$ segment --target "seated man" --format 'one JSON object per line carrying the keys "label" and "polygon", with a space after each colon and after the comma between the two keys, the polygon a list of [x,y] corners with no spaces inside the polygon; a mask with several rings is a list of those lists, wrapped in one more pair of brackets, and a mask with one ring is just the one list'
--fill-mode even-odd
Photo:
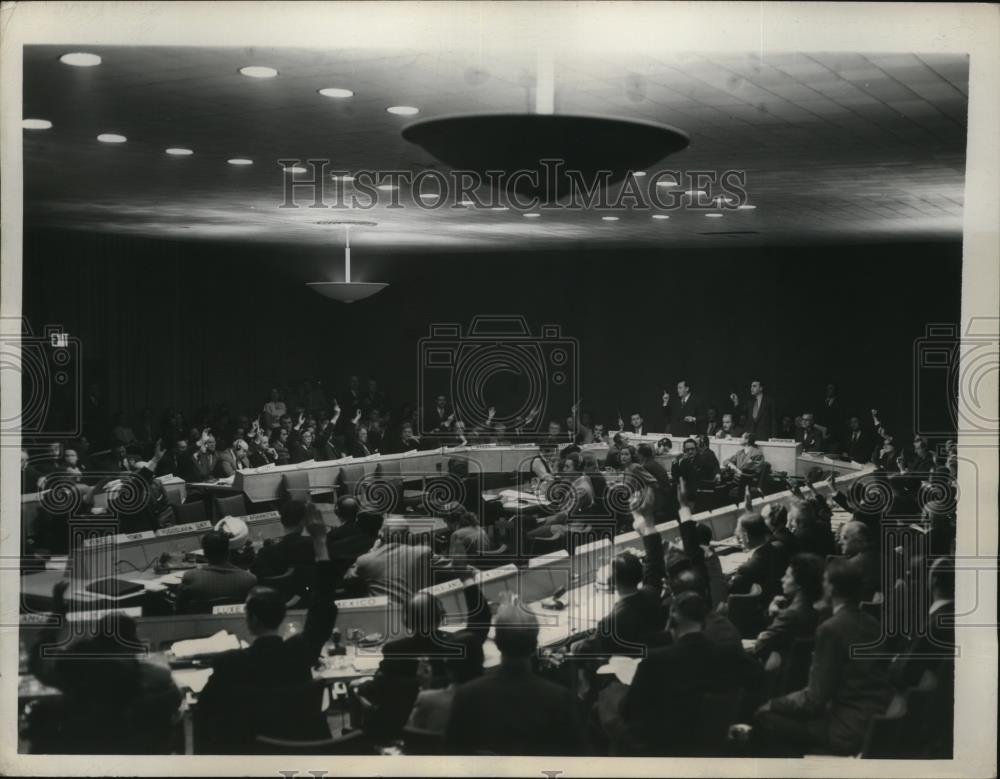
{"label": "seated man", "polygon": [[856,567],[862,578],[863,585],[861,597],[862,601],[872,601],[876,593],[882,591],[882,567],[879,551],[871,544],[871,532],[866,524],[852,519],[840,527],[840,547],[844,555],[851,564]]}
{"label": "seated man", "polygon": [[822,452],[824,449],[824,437],[822,431],[815,426],[814,416],[811,412],[807,412],[802,415],[802,427],[797,430],[795,438],[796,442],[801,443],[803,452]]}
{"label": "seated man", "polygon": [[758,711],[756,718],[762,742],[775,754],[802,754],[816,748],[844,755],[856,754],[861,746],[872,718],[885,712],[891,696],[885,663],[876,651],[858,652],[859,647],[873,647],[880,642],[882,631],[878,621],[858,608],[864,583],[857,569],[844,560],[830,560],[824,574],[824,595],[832,606],[833,615],[819,626],[807,687],[766,702]]}
{"label": "seated man", "polygon": [[256,576],[232,563],[230,559],[230,539],[228,535],[216,530],[211,530],[202,535],[202,550],[207,562],[198,568],[185,571],[177,592],[175,608],[178,613],[199,609],[207,609],[209,603],[241,603],[257,582]]}
{"label": "seated man", "polygon": [[744,433],[742,437],[742,448],[723,463],[723,476],[729,478],[736,486],[734,492],[742,494],[744,488],[754,486],[758,483],[765,461],[763,454],[756,444],[756,440],[752,434]]}
{"label": "seated man", "polygon": [[764,603],[768,603],[780,590],[780,581],[783,571],[783,554],[769,542],[766,523],[758,513],[748,513],[742,515],[738,521],[736,536],[745,550],[751,552],[749,559],[737,568],[729,578],[729,594],[747,594],[755,583],[763,590]]}
{"label": "seated man", "polygon": [[458,564],[472,564],[474,559],[490,548],[490,541],[484,529],[480,526],[478,517],[473,513],[464,509],[459,509],[454,512],[453,517],[454,530],[450,534],[449,542],[448,557]]}
{"label": "seated man", "polygon": [[687,591],[673,597],[670,610],[672,644],[654,649],[640,662],[620,708],[620,722],[614,723],[610,735],[616,745],[613,754],[649,756],[702,755],[704,731],[699,715],[704,697],[709,692],[737,691],[747,683],[752,669],[742,653],[720,649],[707,639],[703,631],[709,610],[707,600],[697,592]]}
{"label": "seated man", "polygon": [[727,439],[738,438],[742,436],[742,430],[736,424],[733,413],[723,413],[721,426],[715,431],[714,435],[716,438]]}
{"label": "seated man", "polygon": [[302,707],[293,704],[291,710],[274,708],[274,691],[299,687],[305,690],[312,678],[312,669],[334,627],[337,609],[332,597],[336,581],[326,545],[326,526],[315,507],[309,505],[306,525],[315,559],[313,593],[302,631],[285,640],[280,633],[286,610],[284,599],[270,588],[254,588],[246,599],[245,616],[252,643],[248,648],[228,651],[217,656],[212,663],[213,672],[198,698],[198,716],[207,727],[205,752],[246,754],[260,728],[267,730],[262,734],[285,738],[314,739],[329,737],[329,729],[322,712],[305,709],[308,700],[304,697]]}
{"label": "seated man", "polygon": [[315,561],[312,542],[304,533],[308,505],[311,511],[311,504],[288,500],[279,507],[280,520],[285,532],[282,538],[276,543],[266,543],[258,553],[251,568],[252,573],[259,578],[277,577],[291,568],[310,570]]}
{"label": "seated man", "polygon": [[[441,601],[429,592],[415,594],[402,612],[407,634],[389,641],[382,646],[382,661],[373,680],[361,688],[361,694],[374,705],[375,711],[364,728],[376,737],[393,737],[400,731],[408,718],[419,689],[418,673],[422,662],[429,668],[430,685],[440,687],[446,683],[446,662],[464,657],[465,644],[455,641],[453,635],[441,630],[446,615]],[[481,648],[489,633],[490,621],[489,605],[468,570],[464,590],[467,612],[467,624],[464,632],[475,638]]]}
{"label": "seated man", "polygon": [[348,495],[338,499],[335,510],[337,524],[329,530],[327,541],[330,557],[340,576],[344,575],[355,563],[360,556],[371,550],[381,529],[382,519],[380,515],[367,513],[359,514],[360,507],[356,498]]}
{"label": "seated man", "polygon": [[452,635],[451,642],[461,646],[463,651],[460,656],[446,658],[444,662],[448,683],[445,687],[424,689],[419,692],[415,701],[407,723],[408,727],[444,736],[450,714],[455,692],[459,686],[482,675],[484,662],[483,643],[480,637],[471,631],[463,630]]}
{"label": "seated man", "polygon": [[500,667],[490,669],[482,676],[459,686],[455,692],[446,730],[446,745],[449,753],[462,755],[488,753],[499,755],[581,755],[582,730],[574,697],[568,689],[538,676],[533,669],[533,660],[537,651],[538,621],[534,615],[517,605],[503,604],[498,610],[495,621],[495,643],[501,654]]}
{"label": "seated man", "polygon": [[416,592],[432,584],[431,573],[433,554],[426,537],[415,534],[411,536],[406,520],[388,520],[383,525],[382,538],[371,551],[359,556],[355,564],[347,573],[346,580],[356,579],[362,582],[371,596],[385,595],[398,604],[407,604]]}

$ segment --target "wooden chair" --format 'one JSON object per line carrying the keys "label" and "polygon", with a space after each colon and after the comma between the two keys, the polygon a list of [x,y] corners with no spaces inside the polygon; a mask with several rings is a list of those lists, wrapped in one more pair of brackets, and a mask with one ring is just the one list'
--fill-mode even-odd
{"label": "wooden chair", "polygon": [[308,473],[304,471],[289,471],[282,476],[282,491],[287,498],[296,502],[305,503],[311,499],[311,491]]}

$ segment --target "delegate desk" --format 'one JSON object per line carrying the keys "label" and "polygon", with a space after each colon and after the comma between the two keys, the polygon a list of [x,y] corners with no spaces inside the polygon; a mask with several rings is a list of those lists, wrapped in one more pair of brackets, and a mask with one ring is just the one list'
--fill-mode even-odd
{"label": "delegate desk", "polygon": [[[531,459],[540,452],[535,444],[511,446],[487,445],[438,449],[386,455],[374,455],[364,458],[344,458],[334,461],[309,462],[292,465],[242,469],[235,474],[233,488],[242,491],[251,502],[258,503],[277,500],[282,497],[283,480],[286,475],[301,473],[307,477],[310,491],[314,494],[331,493],[341,485],[353,487],[366,479],[399,479],[409,481],[438,476],[447,472],[448,461],[454,458],[465,460],[472,474],[514,474],[529,470]],[[801,450],[801,444],[785,442],[763,442],[758,445],[775,472],[797,473],[796,459]],[[711,447],[721,463],[737,452],[741,445],[739,440],[710,439]],[[630,444],[648,443],[654,445],[663,438],[671,438],[675,455],[681,451],[684,438],[659,435],[647,436],[627,436]],[[605,444],[583,446],[584,451],[592,451],[603,464],[608,448]]]}

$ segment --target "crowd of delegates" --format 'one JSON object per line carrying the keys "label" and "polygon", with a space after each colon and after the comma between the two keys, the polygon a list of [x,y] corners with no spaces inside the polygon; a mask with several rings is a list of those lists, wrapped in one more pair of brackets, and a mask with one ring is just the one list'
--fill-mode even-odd
{"label": "crowd of delegates", "polygon": [[[754,510],[751,504],[739,519],[736,537],[750,556],[734,572],[723,576],[709,528],[685,520],[678,541],[665,543],[655,526],[653,493],[646,488],[631,515],[643,551],[617,554],[605,582],[616,594],[614,608],[592,632],[569,645],[562,666],[576,674],[576,684],[541,660],[538,617],[511,597],[492,607],[481,594],[471,568],[458,568],[466,600],[465,628],[444,631],[446,612],[437,597],[419,590],[433,562],[423,540],[383,521],[364,528],[354,499],[341,498],[332,530],[311,502],[282,505],[286,538],[258,554],[248,573],[226,559],[227,538],[212,530],[202,541],[212,561],[184,577],[184,597],[197,601],[221,592],[244,603],[251,646],[219,655],[197,705],[198,749],[211,753],[253,752],[255,735],[263,733],[302,740],[329,737],[329,728],[309,692],[311,672],[336,626],[335,596],[353,576],[388,590],[403,606],[405,633],[383,644],[378,672],[354,689],[362,713],[357,724],[368,748],[418,736],[442,753],[514,755],[635,755],[658,756],[859,754],[875,720],[916,689],[933,701],[907,720],[901,757],[948,757],[952,740],[954,565],[950,550],[936,554],[938,528],[917,527],[905,486],[887,501],[872,501],[871,487],[841,491],[831,477],[829,501],[811,487],[799,489],[793,499]],[[63,694],[31,709],[24,734],[34,750],[57,752],[155,752],[172,750],[180,696],[167,671],[144,658],[136,640],[124,647],[107,636],[136,636],[129,618],[110,614],[115,624],[96,637],[61,643],[55,626],[39,639],[28,665],[37,678]],[[307,615],[303,631],[282,639],[287,594],[265,583],[267,575],[294,568],[308,579]],[[889,529],[924,539],[880,549]],[[484,646],[491,628],[500,661],[486,669]],[[835,534],[831,520],[834,505],[852,514]],[[756,609],[736,609],[736,600],[756,593]],[[912,556],[904,564],[891,560],[900,548]],[[58,612],[65,587],[63,581],[54,592]],[[631,662],[631,674],[623,673],[621,660]],[[888,629],[906,623],[905,633]]]}
{"label": "crowd of delegates", "polygon": [[[363,510],[353,495],[339,498],[330,528],[311,503],[285,502],[281,509],[282,539],[249,555],[219,528],[202,537],[205,564],[184,574],[176,595],[178,611],[196,611],[218,601],[245,602],[251,646],[216,658],[215,671],[198,700],[207,751],[248,751],[262,716],[288,737],[310,738],[328,731],[314,713],[300,717],[274,708],[283,700],[294,710],[336,622],[335,594],[385,595],[403,607],[407,635],[384,644],[379,671],[356,690],[365,738],[384,744],[416,730],[437,740],[439,750],[465,754],[782,755],[816,752],[858,754],[875,720],[917,685],[935,697],[912,727],[908,756],[945,757],[951,750],[955,501],[953,448],[940,464],[921,438],[904,457],[873,411],[872,434],[851,417],[843,436],[808,412],[793,432],[803,443],[863,461],[862,434],[880,436],[873,475],[842,491],[831,477],[830,500],[803,485],[792,499],[753,509],[755,473],[762,458],[756,442],[777,433],[774,409],[757,381],[746,404],[736,396],[716,424],[684,383],[662,402],[669,433],[687,437],[669,470],[657,460],[673,443],[629,445],[628,434],[646,434],[642,415],[631,415],[632,430],[608,435],[576,408],[565,426],[552,421],[527,475],[536,491],[560,493],[563,508],[538,514],[533,539],[567,539],[611,517],[610,533],[632,528],[642,537],[643,553],[619,553],[602,583],[615,592],[615,607],[593,632],[564,648],[572,682],[539,664],[538,618],[512,601],[491,612],[470,571],[489,541],[475,510],[457,504],[445,512],[445,544],[434,533]],[[166,415],[165,429],[136,431],[119,419],[103,479],[126,473],[153,483],[153,474],[188,470],[192,480],[228,475],[245,463],[292,461],[422,447],[427,430],[454,443],[506,438],[496,426],[467,429],[440,396],[421,423],[402,413],[390,424],[378,386],[351,380],[342,408],[312,386],[301,411],[272,390],[256,418],[200,415],[189,431],[179,414]],[[172,682],[133,651],[110,659],[102,642],[87,638],[67,657],[32,655],[35,676],[63,692],[59,699],[34,710],[27,730],[32,746],[53,751],[161,751],[169,748],[179,698]],[[748,559],[727,577],[709,528],[686,520],[697,508],[700,485],[728,483],[747,504],[735,534]],[[466,584],[467,626],[457,633],[442,630],[446,616],[439,600],[422,590],[442,564]],[[58,473],[86,479],[80,452],[59,446],[45,463],[27,462],[45,480]],[[292,639],[281,638],[289,585],[309,607],[306,627]],[[713,436],[738,436],[744,441],[737,455],[720,464],[709,446]],[[92,727],[110,712],[133,722],[129,739],[118,738],[119,729]],[[605,469],[626,473],[630,500],[616,501]],[[674,516],[681,519],[679,541],[665,545],[655,525]],[[484,670],[484,642],[491,626],[501,658],[498,667]],[[597,436],[609,443],[603,463],[582,446]],[[834,532],[834,506],[852,516]],[[632,677],[620,670],[622,656],[638,662]],[[135,632],[124,617],[115,636]],[[274,583],[291,570],[293,582]],[[838,402],[828,390],[828,412]]]}

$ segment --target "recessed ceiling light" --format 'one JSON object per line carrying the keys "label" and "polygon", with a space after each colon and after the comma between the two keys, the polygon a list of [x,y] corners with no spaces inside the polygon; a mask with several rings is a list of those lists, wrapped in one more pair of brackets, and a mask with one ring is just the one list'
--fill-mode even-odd
{"label": "recessed ceiling light", "polygon": [[253,160],[246,158],[233,158],[228,160],[227,159],[228,164],[238,166],[253,165]]}
{"label": "recessed ceiling light", "polygon": [[537,218],[541,216],[541,214],[540,213],[532,212],[533,213],[528,213],[522,214],[526,218]]}
{"label": "recessed ceiling light", "polygon": [[278,76],[278,71],[274,68],[263,66],[247,66],[240,68],[240,73],[245,76],[253,78],[272,78]]}
{"label": "recessed ceiling light", "polygon": [[750,204],[744,204],[737,206],[738,210],[753,210],[757,208],[756,205]]}
{"label": "recessed ceiling light", "polygon": [[470,199],[463,199],[460,204],[465,207],[471,207],[474,205],[474,201]]}
{"label": "recessed ceiling light", "polygon": [[644,177],[648,174],[647,173],[646,171],[635,171],[631,174],[635,177]]}
{"label": "recessed ceiling light", "polygon": [[291,166],[283,168],[283,172],[292,174],[301,173],[307,173],[307,168],[300,166]]}
{"label": "recessed ceiling light", "polygon": [[64,54],[60,57],[60,61],[65,64],[80,67],[91,67],[101,64],[102,59],[99,55],[83,52],[73,52]]}
{"label": "recessed ceiling light", "polygon": [[420,193],[419,196],[420,198],[425,200],[430,199],[437,199],[442,197],[442,193]]}
{"label": "recessed ceiling light", "polygon": [[679,185],[679,183],[671,178],[666,180],[661,180],[657,182],[657,186],[666,187],[674,187]]}
{"label": "recessed ceiling light", "polygon": [[701,195],[707,193],[703,190],[686,190],[684,193],[685,195],[697,198]]}
{"label": "recessed ceiling light", "polygon": [[620,217],[614,216],[603,216],[600,218],[604,221],[618,221]]}
{"label": "recessed ceiling light", "polygon": [[52,127],[52,123],[50,121],[42,119],[29,118],[22,120],[22,127],[25,129],[40,130],[48,129]]}
{"label": "recessed ceiling light", "polygon": [[397,189],[396,185],[390,184],[383,184],[376,187],[378,190],[387,192],[389,191],[393,191]]}
{"label": "recessed ceiling light", "polygon": [[317,91],[320,95],[331,98],[349,98],[355,95],[352,90],[343,88],[324,88]]}
{"label": "recessed ceiling light", "polygon": [[718,213],[708,213],[704,215],[709,218],[722,218],[724,214]]}
{"label": "recessed ceiling light", "polygon": [[391,106],[385,109],[388,113],[396,115],[408,116],[417,114],[420,110],[418,108],[411,106],[401,106]]}
{"label": "recessed ceiling light", "polygon": [[353,182],[356,179],[350,175],[342,175],[332,174],[330,179],[341,181],[347,183]]}
{"label": "recessed ceiling light", "polygon": [[127,141],[126,137],[122,135],[109,133],[106,133],[97,135],[97,140],[104,143],[123,143]]}
{"label": "recessed ceiling light", "polygon": [[508,207],[500,206],[496,206],[491,208],[491,210],[496,211],[508,211],[509,209]]}
{"label": "recessed ceiling light", "polygon": [[177,156],[188,156],[194,154],[193,150],[185,148],[176,147],[166,148],[165,152],[170,155]]}
{"label": "recessed ceiling light", "polygon": [[662,214],[654,214],[653,216],[652,214],[652,219],[661,220],[666,220],[670,218],[668,215]]}

